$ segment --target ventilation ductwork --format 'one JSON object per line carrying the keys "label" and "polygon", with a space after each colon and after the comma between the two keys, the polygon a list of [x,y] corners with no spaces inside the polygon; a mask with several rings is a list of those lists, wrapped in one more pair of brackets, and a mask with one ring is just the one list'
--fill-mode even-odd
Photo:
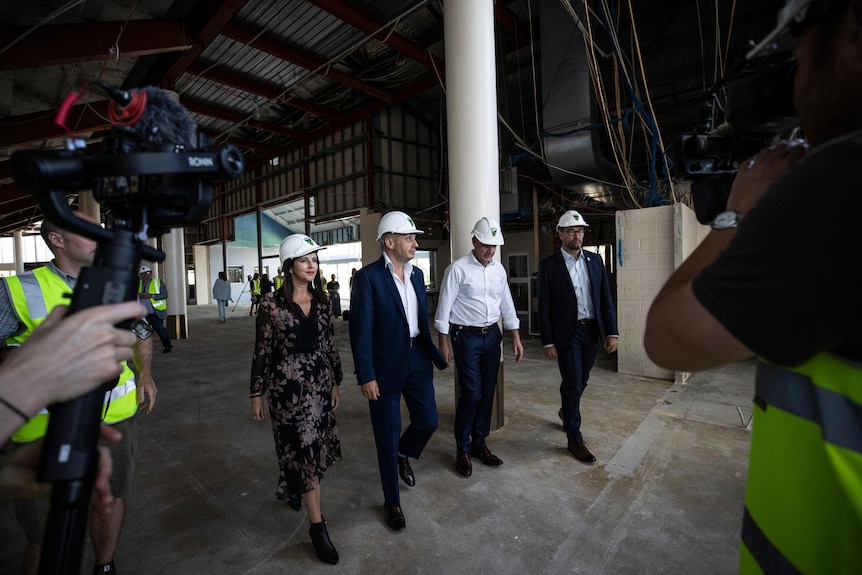
{"label": "ventilation ductwork", "polygon": [[582,33],[571,14],[563,8],[559,0],[542,0],[540,21],[542,86],[543,145],[553,181],[562,187],[609,204],[622,204],[621,195],[595,180],[618,182],[619,174],[615,165],[602,154],[601,143],[606,134],[606,127],[596,127],[601,123],[591,82],[584,39]]}

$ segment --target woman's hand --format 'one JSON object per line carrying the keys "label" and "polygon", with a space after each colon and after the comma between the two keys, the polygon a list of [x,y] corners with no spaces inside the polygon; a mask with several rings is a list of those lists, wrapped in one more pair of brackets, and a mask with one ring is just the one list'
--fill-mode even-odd
{"label": "woman's hand", "polygon": [[259,421],[264,419],[264,414],[263,407],[262,396],[255,396],[251,398],[251,410],[252,418]]}
{"label": "woman's hand", "polygon": [[332,389],[332,411],[335,411],[338,407],[340,403],[339,388],[338,384],[333,384]]}

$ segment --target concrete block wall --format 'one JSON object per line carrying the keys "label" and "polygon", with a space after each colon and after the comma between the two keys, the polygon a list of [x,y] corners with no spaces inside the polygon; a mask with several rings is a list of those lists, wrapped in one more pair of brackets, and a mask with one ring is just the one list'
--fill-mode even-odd
{"label": "concrete block wall", "polygon": [[620,345],[618,353],[618,372],[627,374],[675,380],[685,379],[685,375],[661,368],[652,363],[647,356],[643,345],[646,317],[650,306],[657,293],[671,274],[694,249],[708,232],[708,227],[698,223],[693,211],[685,205],[676,204],[668,206],[620,211],[616,214],[617,246],[617,310],[620,333]]}

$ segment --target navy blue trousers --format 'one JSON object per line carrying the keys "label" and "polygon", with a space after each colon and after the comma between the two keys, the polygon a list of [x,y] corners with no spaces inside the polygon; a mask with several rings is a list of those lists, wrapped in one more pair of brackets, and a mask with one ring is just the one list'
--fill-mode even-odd
{"label": "navy blue trousers", "polygon": [[454,426],[456,445],[458,452],[468,452],[470,448],[485,448],[485,440],[489,434],[493,403],[500,362],[502,335],[497,325],[493,327],[486,333],[463,331],[453,327],[451,334],[453,353],[458,376],[459,393]]}
{"label": "navy blue trousers", "polygon": [[[410,371],[400,394],[381,394],[377,400],[369,400],[370,414],[377,452],[379,470],[386,506],[400,505],[397,463],[397,456],[399,452],[408,457],[418,459],[438,425],[438,415],[433,385],[433,369],[431,361],[419,344],[411,348],[408,358],[410,365]],[[410,422],[407,428],[401,434],[401,416],[400,401],[402,394],[409,414]]]}
{"label": "navy blue trousers", "polygon": [[148,322],[159,337],[164,348],[169,348],[173,346],[161,319],[155,314],[147,314],[146,318]]}
{"label": "navy blue trousers", "polygon": [[560,389],[564,427],[567,435],[568,443],[583,443],[583,438],[580,431],[581,422],[580,399],[586,387],[590,372],[598,351],[599,339],[598,325],[594,323],[590,325],[577,324],[575,330],[575,337],[570,348],[557,348],[557,355],[558,365],[562,378]]}

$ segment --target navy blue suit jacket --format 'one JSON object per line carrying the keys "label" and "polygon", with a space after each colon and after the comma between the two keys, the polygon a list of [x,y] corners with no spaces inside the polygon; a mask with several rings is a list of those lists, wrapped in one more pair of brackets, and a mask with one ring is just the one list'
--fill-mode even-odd
{"label": "navy blue suit jacket", "polygon": [[[349,320],[349,332],[356,373],[360,385],[377,380],[380,392],[384,394],[397,394],[401,392],[409,370],[410,341],[407,320],[401,300],[390,271],[386,267],[384,259],[382,255],[379,260],[358,270],[353,279]],[[414,265],[410,281],[415,289],[419,310],[418,322],[420,331],[417,340],[433,363],[441,370],[447,365],[438,348],[433,344],[428,323],[428,310],[423,271]]]}
{"label": "navy blue suit jacket", "polygon": [[[573,285],[561,251],[557,251],[540,262],[538,278],[538,321],[543,346],[552,344],[559,348],[567,348],[571,346],[575,336],[575,324],[577,320],[577,301]],[[591,296],[602,341],[609,335],[618,335],[617,321],[606,270],[601,257],[593,252],[582,251],[591,284]]]}

